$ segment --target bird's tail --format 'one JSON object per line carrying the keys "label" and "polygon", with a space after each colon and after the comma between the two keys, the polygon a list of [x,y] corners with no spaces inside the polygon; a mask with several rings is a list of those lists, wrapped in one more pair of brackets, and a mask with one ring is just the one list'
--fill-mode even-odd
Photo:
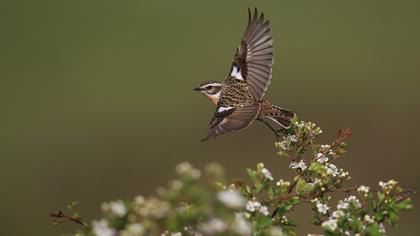
{"label": "bird's tail", "polygon": [[262,115],[270,119],[280,125],[284,128],[290,128],[291,124],[291,121],[295,114],[295,113],[291,111],[274,105],[268,104],[266,105],[270,105],[265,109],[262,109]]}

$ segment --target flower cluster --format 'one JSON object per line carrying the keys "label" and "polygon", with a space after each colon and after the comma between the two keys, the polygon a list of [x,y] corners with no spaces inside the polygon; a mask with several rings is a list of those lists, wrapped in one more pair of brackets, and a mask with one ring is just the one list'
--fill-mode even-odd
{"label": "flower cluster", "polygon": [[[138,196],[131,200],[120,200],[102,203],[103,218],[92,222],[89,229],[77,233],[78,236],[143,236],[147,235],[176,236],[232,235],[242,236],[261,235],[273,236],[296,235],[296,225],[290,214],[298,204],[309,205],[313,211],[313,223],[321,228],[325,235],[386,235],[385,227],[396,225],[400,211],[412,209],[410,197],[412,192],[399,186],[396,181],[379,182],[378,188],[361,185],[350,187],[345,187],[350,177],[349,172],[337,166],[334,161],[343,156],[346,146],[344,142],[350,135],[350,129],[341,130],[334,141],[328,144],[317,144],[317,138],[323,132],[315,123],[299,121],[295,118],[290,129],[275,143],[278,155],[289,160],[289,169],[296,175],[291,180],[277,179],[263,163],[258,163],[255,168],[246,169],[250,180],[236,180],[232,183],[226,181],[223,168],[217,164],[208,164],[201,171],[185,161],[174,168],[177,176],[164,187],[158,187],[154,196]],[[60,219],[65,218],[87,227],[79,216],[66,216],[61,212],[49,214]],[[332,200],[333,192],[342,192],[347,195],[343,200]],[[55,220],[55,225],[63,222]],[[331,202],[338,202],[334,206]]]}

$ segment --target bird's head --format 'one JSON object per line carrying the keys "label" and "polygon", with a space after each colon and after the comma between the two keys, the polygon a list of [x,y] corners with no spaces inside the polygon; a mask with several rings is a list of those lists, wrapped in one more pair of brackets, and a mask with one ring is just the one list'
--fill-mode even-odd
{"label": "bird's head", "polygon": [[218,101],[220,96],[220,92],[223,84],[217,81],[208,81],[203,83],[198,87],[193,90],[203,93],[207,98],[209,98],[212,103],[217,104]]}

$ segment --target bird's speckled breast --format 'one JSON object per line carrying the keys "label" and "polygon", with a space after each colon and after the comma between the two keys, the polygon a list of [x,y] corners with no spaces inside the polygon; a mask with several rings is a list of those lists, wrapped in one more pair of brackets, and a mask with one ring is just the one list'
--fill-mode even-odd
{"label": "bird's speckled breast", "polygon": [[222,87],[218,106],[233,107],[240,107],[248,105],[254,104],[254,102],[251,94],[249,88],[249,86],[246,81],[232,78],[230,78],[225,81]]}

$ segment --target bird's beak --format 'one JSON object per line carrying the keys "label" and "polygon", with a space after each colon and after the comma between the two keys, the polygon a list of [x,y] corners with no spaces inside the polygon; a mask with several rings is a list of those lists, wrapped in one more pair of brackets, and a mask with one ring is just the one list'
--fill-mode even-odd
{"label": "bird's beak", "polygon": [[192,90],[200,92],[202,91],[202,88],[201,87],[197,87]]}

